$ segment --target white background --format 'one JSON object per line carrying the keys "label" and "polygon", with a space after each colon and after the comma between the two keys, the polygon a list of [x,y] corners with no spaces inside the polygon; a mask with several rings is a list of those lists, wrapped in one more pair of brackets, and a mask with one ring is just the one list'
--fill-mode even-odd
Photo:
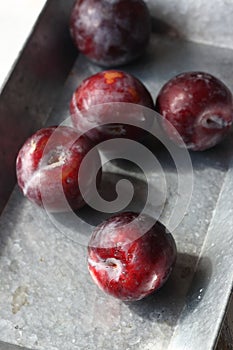
{"label": "white background", "polygon": [[33,26],[46,0],[0,0],[0,86],[2,85],[7,77],[25,42],[30,33]]}

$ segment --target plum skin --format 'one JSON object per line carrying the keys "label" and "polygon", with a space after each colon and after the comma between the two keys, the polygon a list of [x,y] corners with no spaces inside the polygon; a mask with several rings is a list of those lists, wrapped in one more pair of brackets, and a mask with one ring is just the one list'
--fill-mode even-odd
{"label": "plum skin", "polygon": [[178,132],[183,140],[187,148],[194,151],[198,151],[205,150],[214,146],[222,140],[228,132],[233,121],[233,102],[232,93],[224,83],[212,75],[204,72],[185,72],[174,77],[165,84],[160,91],[156,100],[155,110],[162,115],[165,121],[164,128],[169,137],[174,141],[179,143],[178,139],[166,121],[170,122]]}
{"label": "plum skin", "polygon": [[[78,137],[77,133],[73,128],[65,126],[50,126],[52,127],[43,128],[39,130],[26,140],[18,154],[16,162],[16,172],[18,184],[23,193],[30,201],[39,206],[43,207],[52,212],[60,212],[68,209],[64,204],[64,199],[61,195],[60,188],[61,184],[67,201],[73,210],[79,209],[86,204],[80,192],[79,185],[78,173],[80,165],[85,156],[93,146],[93,143],[85,136]],[[97,180],[97,186],[100,182],[101,173],[99,173],[97,179],[93,179],[90,168],[85,179],[88,188],[91,182]],[[96,154],[96,160],[99,164],[100,159],[98,154]]]}
{"label": "plum skin", "polygon": [[167,232],[165,227],[158,221],[145,233],[141,235],[143,228],[143,220],[147,222],[154,219],[144,215],[142,220],[137,223],[133,223],[131,228],[126,230],[125,226],[133,221],[139,214],[131,212],[125,212],[112,217],[96,227],[90,239],[88,247],[88,269],[94,281],[100,289],[114,297],[126,301],[134,301],[139,300],[159,289],[167,280],[175,264],[177,252],[175,241],[171,234]]}
{"label": "plum skin", "polygon": [[[98,105],[99,112],[95,113],[96,123],[105,121],[107,106],[100,107],[101,104],[116,102],[120,102],[138,104],[149,108],[154,109],[154,104],[150,93],[141,81],[130,74],[117,70],[106,70],[93,75],[85,79],[77,88],[74,92],[70,104],[70,110],[73,126],[82,132],[85,130],[85,126],[88,121],[88,114],[80,115],[80,111],[84,111],[93,110],[93,107]],[[88,137],[90,138],[96,143],[113,138],[122,137],[136,140],[140,140],[144,135],[143,130],[131,125],[127,125],[127,115],[126,117],[125,124],[115,123],[97,127],[87,133]],[[93,113],[91,113],[91,118],[93,118]]]}
{"label": "plum skin", "polygon": [[149,11],[144,1],[140,0],[77,0],[71,12],[70,25],[70,32],[77,49],[94,62],[102,66],[111,67],[128,63],[134,60],[143,54],[149,41],[151,30],[151,21]]}

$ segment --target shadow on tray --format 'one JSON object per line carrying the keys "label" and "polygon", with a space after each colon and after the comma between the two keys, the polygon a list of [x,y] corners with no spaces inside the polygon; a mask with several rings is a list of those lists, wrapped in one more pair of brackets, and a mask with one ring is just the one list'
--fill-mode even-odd
{"label": "shadow on tray", "polygon": [[[130,203],[122,206],[122,211],[126,211],[141,212],[144,207],[147,200],[148,190],[147,182],[134,176],[122,174],[119,174],[108,172],[103,173],[102,183],[100,191],[100,195],[104,200],[109,201],[109,207],[111,207],[111,202],[117,198],[116,188],[116,184],[122,179],[128,180],[132,184],[134,189],[134,193]],[[84,224],[82,232],[78,233],[83,235],[90,234],[89,225],[95,226],[99,224],[104,220],[115,214],[98,211],[87,205],[77,212],[75,216],[73,214],[69,216],[69,213],[64,213],[54,214],[53,217],[59,222],[66,226],[70,229],[76,230],[77,226],[76,218],[78,218],[83,221],[87,225]],[[163,208],[164,202],[164,194],[161,190],[159,185],[152,188],[154,198],[156,198],[155,203],[151,203],[148,207],[148,214],[154,216],[159,215]],[[126,182],[125,193],[130,190]]]}
{"label": "shadow on tray", "polygon": [[196,306],[201,302],[209,283],[212,272],[211,261],[204,257],[200,263],[201,268],[196,269],[198,258],[197,256],[180,253],[178,253],[177,262],[175,267],[168,280],[162,288],[149,296],[137,302],[125,302],[131,311],[142,317],[145,317],[151,320],[155,319],[159,322],[165,322],[171,327],[176,325],[177,321],[180,316],[184,317],[189,313],[194,311]]}

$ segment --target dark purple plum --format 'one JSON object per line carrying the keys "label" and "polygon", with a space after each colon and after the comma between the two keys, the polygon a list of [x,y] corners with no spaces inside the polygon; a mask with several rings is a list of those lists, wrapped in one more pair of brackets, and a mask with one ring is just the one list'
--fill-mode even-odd
{"label": "dark purple plum", "polygon": [[[233,121],[233,102],[232,93],[224,83],[215,77],[205,72],[186,72],[174,77],[165,84],[160,91],[156,103],[156,111],[160,113],[164,119],[171,123],[179,133],[187,148],[196,151],[204,150],[212,147],[221,141],[229,131]],[[164,127],[169,137],[173,140],[179,142],[177,136],[172,128],[165,121]]]}
{"label": "dark purple plum", "polygon": [[149,41],[151,30],[151,21],[149,11],[144,1],[140,0],[77,0],[71,13],[70,26],[71,35],[78,50],[88,57],[89,59],[102,66],[111,67],[128,63],[135,59],[143,54]]}

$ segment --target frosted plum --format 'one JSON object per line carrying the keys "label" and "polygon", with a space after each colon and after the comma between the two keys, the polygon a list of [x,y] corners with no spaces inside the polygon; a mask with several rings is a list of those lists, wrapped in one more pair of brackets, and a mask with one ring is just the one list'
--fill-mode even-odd
{"label": "frosted plum", "polygon": [[91,60],[100,65],[108,67],[121,65],[130,62],[143,54],[149,41],[151,29],[151,23],[149,11],[144,1],[140,0],[77,0],[72,10],[70,22],[70,29],[71,35],[78,50],[88,57]]}
{"label": "frosted plum", "polygon": [[[64,197],[67,201],[72,209],[78,209],[84,206],[85,204],[79,188],[79,179],[78,175],[80,166],[82,161],[86,155],[93,146],[92,142],[85,136],[78,137],[77,132],[72,128],[64,126],[60,126],[56,131],[56,127],[49,127],[41,129],[34,134],[27,140],[19,151],[16,163],[16,169],[18,184],[26,197],[34,203],[40,206],[45,206],[49,211],[58,212],[68,209],[64,203]],[[94,180],[92,169],[88,169],[84,180],[87,191]],[[96,152],[93,164],[99,165],[101,161],[97,152]],[[61,187],[64,192],[62,197]],[[100,176],[97,180],[99,183]]]}

